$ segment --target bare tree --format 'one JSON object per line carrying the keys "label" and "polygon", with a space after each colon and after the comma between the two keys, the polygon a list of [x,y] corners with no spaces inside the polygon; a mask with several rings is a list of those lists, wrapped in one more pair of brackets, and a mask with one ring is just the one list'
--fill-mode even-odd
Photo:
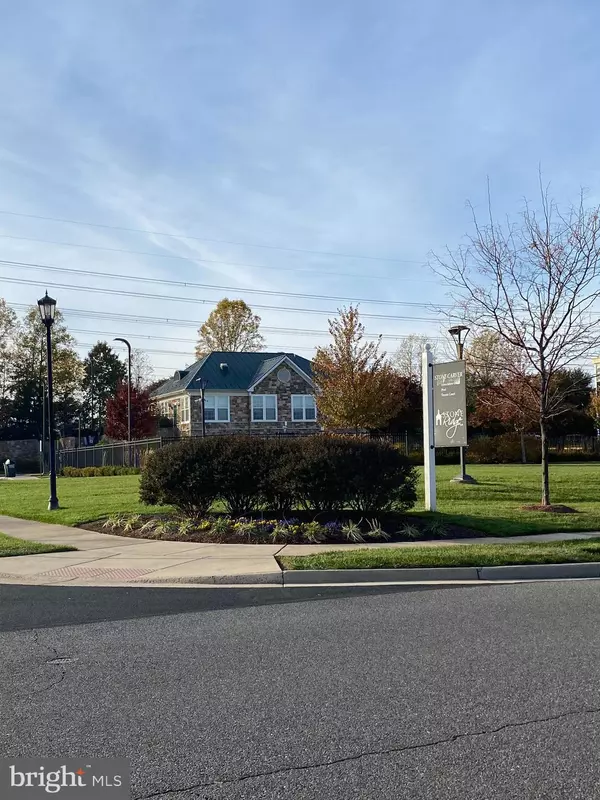
{"label": "bare tree", "polygon": [[480,332],[471,332],[470,343],[465,349],[465,357],[470,380],[477,390],[495,386],[526,372],[526,368],[521,350],[510,345],[495,331],[485,330]]}
{"label": "bare tree", "polygon": [[[495,221],[489,203],[489,215],[485,224],[480,224],[473,210],[474,234],[456,251],[447,250],[443,256],[433,256],[432,267],[451,289],[451,296],[468,325],[497,334],[508,349],[516,348],[522,355],[517,368],[522,373],[521,361],[536,379],[529,384],[533,393],[542,446],[542,506],[550,506],[550,497],[547,431],[549,420],[565,411],[565,390],[554,376],[600,346],[600,328],[594,306],[600,295],[600,208],[585,208],[583,192],[577,204],[562,212],[540,181],[540,208],[537,212],[527,202],[518,222],[501,224]],[[506,359],[505,369],[511,372],[510,359]]]}
{"label": "bare tree", "polygon": [[144,389],[152,383],[154,379],[154,370],[149,356],[143,349],[133,348],[132,351],[131,372],[132,384],[136,389]]}
{"label": "bare tree", "polygon": [[405,337],[393,355],[391,359],[393,365],[399,374],[412,380],[418,383],[421,381],[421,374],[422,354],[429,339],[425,335],[411,334]]}

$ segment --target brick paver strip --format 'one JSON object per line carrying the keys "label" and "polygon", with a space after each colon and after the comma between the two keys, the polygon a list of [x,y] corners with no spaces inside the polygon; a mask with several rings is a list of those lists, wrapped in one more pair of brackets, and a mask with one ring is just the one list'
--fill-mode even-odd
{"label": "brick paver strip", "polygon": [[131,580],[153,571],[152,569],[132,568],[118,568],[112,569],[74,566],[68,566],[37,574],[37,578],[51,577],[64,578],[99,578],[119,580]]}

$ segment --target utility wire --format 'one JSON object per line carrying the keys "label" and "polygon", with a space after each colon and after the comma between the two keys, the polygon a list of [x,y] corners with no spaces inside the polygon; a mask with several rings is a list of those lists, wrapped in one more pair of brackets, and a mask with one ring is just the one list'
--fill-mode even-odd
{"label": "utility wire", "polygon": [[387,262],[421,264],[419,261],[378,256],[350,254],[346,253],[286,247],[264,244],[241,242],[165,232],[119,226],[76,220],[16,212],[0,209],[0,214],[12,216],[93,227],[114,230],[181,239],[248,247],[325,256],[330,257],[338,257]]}
{"label": "utility wire", "polygon": [[[180,302],[196,304],[205,304],[214,305],[218,301],[212,301],[194,298],[165,295],[158,295],[127,290],[117,290],[86,286],[77,286],[69,284],[62,284],[51,282],[48,286],[69,291],[75,291],[90,292],[115,296],[126,296],[138,298],[171,302]],[[336,311],[316,309],[299,308],[253,304],[254,308],[284,312],[315,314],[336,315]],[[439,322],[436,318],[413,317],[407,316],[363,313],[360,315],[366,318],[415,321]],[[17,278],[9,278],[2,275],[1,280],[8,283],[39,286],[40,281]]]}
{"label": "utility wire", "polygon": [[[61,312],[66,315],[102,320],[123,321],[129,324],[140,324],[151,325],[158,324],[199,327],[202,323],[197,320],[185,320],[172,318],[146,317],[141,316],[80,309],[60,308]],[[309,329],[302,329],[261,326],[261,331],[282,333],[288,335],[329,335],[328,331]],[[397,340],[410,339],[414,334],[375,334],[368,332],[367,337]],[[16,310],[30,310],[31,305],[14,302],[6,302],[10,307]],[[432,341],[447,341],[442,337],[427,337]],[[156,337],[164,340],[170,337]],[[96,333],[105,333],[101,331]]]}
{"label": "utility wire", "polygon": [[[0,238],[56,245],[63,247],[72,247],[119,253],[185,261],[191,263],[200,263],[224,265],[254,269],[261,269],[279,272],[289,272],[299,274],[317,274],[323,277],[344,277],[373,280],[391,280],[390,276],[326,271],[322,269],[302,269],[241,262],[202,258],[194,256],[185,256],[173,254],[134,250],[123,248],[109,247],[80,243],[66,242],[6,234],[0,234]],[[398,277],[394,276],[393,281],[401,282],[437,283],[435,280],[422,279],[417,277],[412,278]],[[421,266],[426,266],[424,261]]]}
{"label": "utility wire", "polygon": [[[320,295],[304,293],[257,289],[240,287],[205,284],[187,281],[177,281],[173,280],[120,274],[62,267],[46,264],[0,259],[0,265],[28,270],[45,271],[129,281],[139,283],[147,283],[215,291],[237,292],[279,297],[285,297],[323,301],[339,301],[385,305],[403,305],[413,307],[429,307],[430,303],[404,301],[383,300],[342,296]],[[451,306],[442,306],[448,308]]]}
{"label": "utility wire", "polygon": [[[143,348],[144,353],[167,355],[175,355],[189,359],[190,355],[194,357],[193,352],[189,351],[167,350],[161,349]],[[81,348],[92,348],[97,343],[77,342],[76,347]],[[272,347],[274,351],[288,352],[288,349],[280,346],[273,345]],[[301,347],[297,348],[293,349],[302,350],[308,352],[313,352],[316,348]],[[118,350],[126,350],[126,347],[111,345],[113,347]]]}
{"label": "utility wire", "polygon": [[[185,338],[141,334],[127,333],[128,338],[195,344],[197,340],[193,339]],[[298,335],[303,336],[314,336],[315,334],[325,336],[330,335],[325,331],[295,331],[291,329],[271,328],[261,327],[260,330],[264,332],[275,332],[286,335],[294,336]],[[69,332],[76,333],[92,334],[102,336],[119,336],[123,334],[123,331],[107,331],[88,329],[83,329],[69,328]],[[381,335],[365,333],[364,335],[366,339],[372,339],[387,338],[396,340],[406,338],[398,336],[381,334]]]}

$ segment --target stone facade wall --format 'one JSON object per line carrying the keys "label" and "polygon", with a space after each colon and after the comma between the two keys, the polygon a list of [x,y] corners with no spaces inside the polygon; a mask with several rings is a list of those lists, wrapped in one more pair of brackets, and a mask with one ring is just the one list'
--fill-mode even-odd
{"label": "stone facade wall", "polygon": [[[277,378],[277,370],[267,376],[255,389],[255,394],[274,394],[278,395],[277,422],[251,422],[251,407],[249,395],[230,394],[230,422],[206,422],[206,434],[259,433],[292,432],[317,431],[321,429],[318,421],[308,421],[296,422],[292,421],[291,394],[313,394],[313,388],[299,375],[290,368],[291,378],[288,384],[281,383]],[[201,396],[192,395],[191,400],[191,423],[182,423],[180,410],[177,416],[179,433],[183,436],[199,436],[202,432]]]}
{"label": "stone facade wall", "polygon": [[296,422],[292,420],[291,396],[297,394],[314,394],[314,390],[303,377],[290,368],[291,378],[287,384],[280,382],[277,377],[278,369],[269,374],[254,388],[254,394],[274,394],[278,395],[277,406],[277,422],[268,423],[264,422],[256,422],[249,424],[252,430],[271,432],[284,430],[284,422],[287,422],[287,432],[316,431],[320,429],[319,421],[308,421]]}

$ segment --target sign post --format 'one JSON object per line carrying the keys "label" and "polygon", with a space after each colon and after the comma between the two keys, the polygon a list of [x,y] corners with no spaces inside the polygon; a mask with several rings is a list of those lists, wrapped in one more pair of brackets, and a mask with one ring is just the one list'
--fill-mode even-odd
{"label": "sign post", "polygon": [[436,511],[435,451],[434,410],[434,374],[433,355],[429,344],[425,349],[422,355],[422,381],[423,403],[423,423],[424,457],[425,497],[425,510],[430,511]]}

